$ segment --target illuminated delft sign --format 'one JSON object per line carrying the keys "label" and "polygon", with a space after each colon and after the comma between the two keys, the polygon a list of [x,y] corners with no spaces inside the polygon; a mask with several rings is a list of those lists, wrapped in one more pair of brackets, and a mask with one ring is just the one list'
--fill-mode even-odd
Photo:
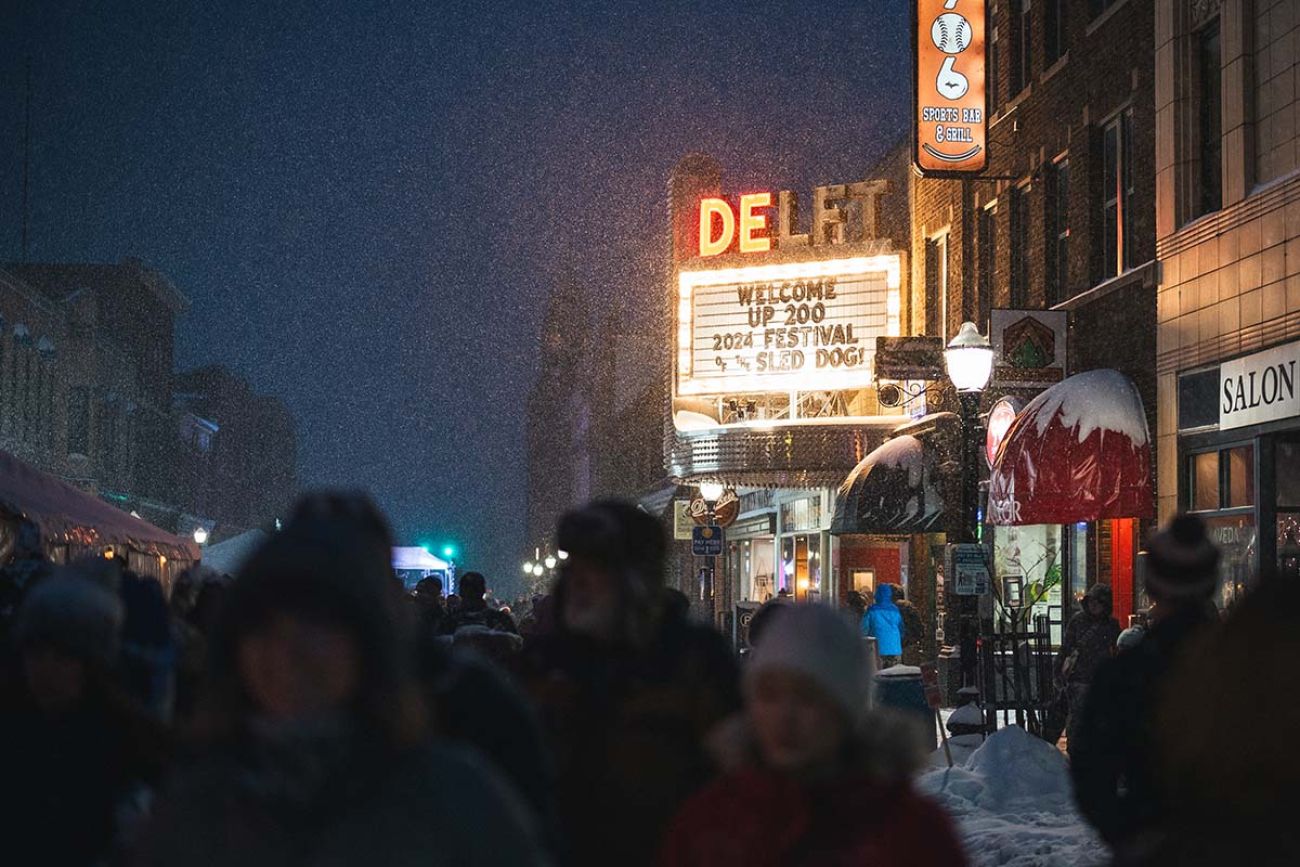
{"label": "illuminated delft sign", "polygon": [[[683,268],[677,276],[677,395],[692,397],[859,389],[872,386],[875,338],[900,333],[901,258],[874,238],[876,205],[886,186],[881,180],[818,188],[814,193],[813,221],[808,234],[796,232],[797,198],[787,190],[779,193],[776,220],[772,221],[773,194],[764,192],[741,195],[736,206],[722,197],[701,199],[698,213],[699,267]],[[821,247],[801,256],[799,248]]]}

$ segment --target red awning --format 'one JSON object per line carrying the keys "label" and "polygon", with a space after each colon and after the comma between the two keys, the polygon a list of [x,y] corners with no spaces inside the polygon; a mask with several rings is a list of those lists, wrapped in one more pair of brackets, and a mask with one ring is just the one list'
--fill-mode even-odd
{"label": "red awning", "polygon": [[29,521],[38,527],[43,541],[57,545],[74,545],[90,548],[98,546],[119,545],[143,554],[162,555],[178,560],[197,560],[199,553],[196,545],[166,532],[56,478],[37,470],[7,452],[0,451],[0,518],[17,518]]}
{"label": "red awning", "polygon": [[1153,517],[1154,507],[1151,472],[1151,443],[1142,400],[1133,382],[1116,370],[1102,369],[1074,375],[1044,391],[1017,416],[999,448],[989,488],[989,523],[1001,525],[1065,524],[1111,518]]}

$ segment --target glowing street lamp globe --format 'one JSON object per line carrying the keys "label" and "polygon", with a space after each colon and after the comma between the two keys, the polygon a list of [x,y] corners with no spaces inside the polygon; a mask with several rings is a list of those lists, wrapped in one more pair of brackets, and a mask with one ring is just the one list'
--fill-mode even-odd
{"label": "glowing street lamp globe", "polygon": [[557,555],[559,560],[563,561],[568,560],[569,556],[568,552],[563,550],[558,550]]}
{"label": "glowing street lamp globe", "polygon": [[697,486],[702,499],[709,503],[716,503],[722,496],[725,491],[725,485],[715,481],[706,481],[701,483]]}
{"label": "glowing street lamp globe", "polygon": [[958,333],[948,345],[944,353],[945,364],[949,377],[959,392],[980,392],[986,387],[990,379],[993,365],[993,352],[987,337],[979,333],[977,326],[972,322],[966,321],[960,328]]}
{"label": "glowing street lamp globe", "polygon": [[534,565],[532,561],[526,561],[523,565],[523,572],[526,574],[532,574]]}
{"label": "glowing street lamp globe", "polygon": [[207,543],[209,536],[207,529],[203,527],[199,527],[194,530],[193,537],[197,545],[204,545]]}
{"label": "glowing street lamp globe", "polygon": [[548,555],[544,560],[544,564],[547,570],[550,570],[554,569],[558,561],[557,561],[556,557]]}
{"label": "glowing street lamp globe", "polygon": [[545,569],[542,564],[538,563],[533,566],[532,574],[536,577],[542,577],[545,573]]}

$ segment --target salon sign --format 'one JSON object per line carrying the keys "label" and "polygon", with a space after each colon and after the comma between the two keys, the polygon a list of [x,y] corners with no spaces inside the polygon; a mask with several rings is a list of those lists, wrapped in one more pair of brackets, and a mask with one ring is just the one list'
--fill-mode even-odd
{"label": "salon sign", "polygon": [[1293,417],[1300,415],[1300,341],[1220,364],[1219,425],[1221,430],[1238,428]]}

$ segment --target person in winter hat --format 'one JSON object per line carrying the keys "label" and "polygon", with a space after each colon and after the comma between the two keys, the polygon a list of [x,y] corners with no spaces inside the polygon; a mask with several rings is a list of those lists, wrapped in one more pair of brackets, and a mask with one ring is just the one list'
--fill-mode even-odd
{"label": "person in winter hat", "polygon": [[1219,625],[1202,633],[1171,671],[1155,716],[1157,765],[1161,790],[1168,806],[1161,820],[1140,846],[1125,853],[1123,866],[1136,865],[1300,865],[1300,829],[1294,819],[1294,786],[1300,775],[1300,754],[1287,746],[1286,734],[1300,730],[1300,666],[1300,585],[1288,577],[1265,575]]}
{"label": "person in winter hat", "polygon": [[748,760],[699,792],[684,805],[671,826],[659,860],[662,867],[764,867],[796,863],[806,865],[870,864],[876,867],[895,865],[962,865],[967,863],[951,824],[941,809],[912,791],[910,777],[922,754],[906,725],[869,712],[871,666],[865,647],[851,621],[827,606],[802,604],[792,605],[769,624],[744,672],[745,730],[749,745]]}
{"label": "person in winter hat", "polygon": [[377,852],[389,863],[528,865],[543,863],[531,814],[503,778],[473,753],[429,739],[423,704],[412,676],[413,650],[392,582],[390,534],[382,514],[362,495],[328,494],[305,497],[286,525],[249,559],[230,588],[211,639],[211,680],[207,705],[200,712],[195,759],[181,769],[159,801],[158,812],[141,849],[139,864],[250,867],[291,863],[374,864]]}
{"label": "person in winter hat", "polygon": [[519,660],[521,678],[538,707],[558,767],[560,815],[573,863],[580,865],[651,865],[669,820],[684,800],[713,773],[705,742],[713,727],[739,706],[735,661],[724,639],[714,631],[688,623],[664,589],[667,537],[662,523],[630,503],[600,500],[564,516],[557,530],[556,549],[567,552],[554,592],[558,620],[554,634],[533,637]]}
{"label": "person in winter hat", "polygon": [[1148,631],[1135,647],[1099,665],[1083,703],[1082,716],[1070,739],[1071,770],[1080,811],[1118,853],[1142,845],[1144,836],[1163,821],[1167,808],[1155,765],[1158,738],[1154,716],[1160,691],[1167,685],[1169,673],[1200,634],[1217,623],[1217,612],[1210,601],[1218,582],[1219,551],[1209,539],[1203,521],[1192,515],[1180,515],[1151,537],[1147,545],[1145,584],[1151,603]]}
{"label": "person in winter hat", "polygon": [[883,582],[875,588],[875,602],[867,610],[862,620],[861,628],[863,636],[876,638],[876,647],[882,668],[887,668],[899,663],[903,650],[902,631],[903,627],[902,614],[893,600],[894,586]]}
{"label": "person in winter hat", "polygon": [[1048,719],[1045,739],[1055,744],[1068,723],[1069,749],[1074,751],[1084,698],[1099,666],[1114,655],[1120,631],[1119,625],[1113,616],[1113,595],[1109,585],[1099,583],[1088,589],[1083,600],[1083,610],[1072,617],[1067,625],[1054,667],[1057,695]]}
{"label": "person in winter hat", "polygon": [[485,576],[478,572],[471,571],[463,574],[458,581],[462,603],[458,611],[445,617],[440,627],[442,634],[453,635],[463,627],[474,626],[518,636],[518,630],[511,616],[488,606],[486,601],[487,585]]}
{"label": "person in winter hat", "polygon": [[19,613],[14,636],[22,674],[20,692],[0,716],[0,762],[5,782],[0,794],[0,837],[9,853],[33,854],[32,863],[73,866],[106,863],[120,857],[140,819],[148,790],[158,781],[168,748],[164,731],[122,687],[118,667],[124,611],[118,595],[80,566],[71,566],[39,581],[27,594]]}

